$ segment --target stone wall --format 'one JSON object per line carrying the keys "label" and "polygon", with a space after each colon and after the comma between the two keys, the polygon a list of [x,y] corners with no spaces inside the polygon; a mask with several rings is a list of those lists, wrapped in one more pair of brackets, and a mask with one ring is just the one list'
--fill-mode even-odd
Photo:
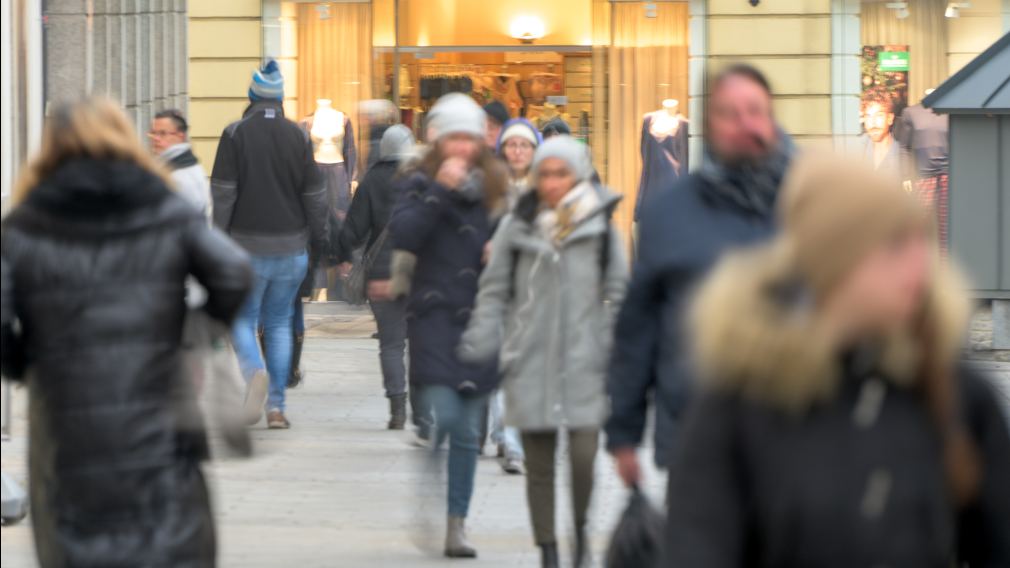
{"label": "stone wall", "polygon": [[188,64],[186,0],[48,0],[45,13],[46,99],[48,104],[89,94],[106,94],[122,102],[140,132],[146,131],[153,113],[166,108],[178,108],[186,112],[188,100],[187,68]]}

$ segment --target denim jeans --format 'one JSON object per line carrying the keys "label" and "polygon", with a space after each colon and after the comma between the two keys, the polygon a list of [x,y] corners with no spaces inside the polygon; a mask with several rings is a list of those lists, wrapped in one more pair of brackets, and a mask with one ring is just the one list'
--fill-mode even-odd
{"label": "denim jeans", "polygon": [[479,448],[478,439],[483,406],[486,400],[486,395],[464,395],[453,389],[443,386],[426,386],[424,390],[424,394],[435,414],[436,431],[432,451],[436,453],[447,437],[449,441],[448,464],[448,515],[456,517],[466,517],[473,491]]}
{"label": "denim jeans", "polygon": [[376,320],[379,342],[379,355],[385,393],[387,397],[397,396],[406,394],[406,370],[404,357],[406,346],[406,307],[405,298],[394,301],[378,301],[370,302],[370,306]]}
{"label": "denim jeans", "polygon": [[506,458],[524,459],[524,453],[518,429],[505,425],[504,393],[500,390],[493,392],[489,401],[490,431],[490,438],[492,443],[504,446]]}
{"label": "denim jeans", "polygon": [[[278,256],[253,256],[251,260],[255,275],[254,285],[233,326],[233,341],[242,374],[248,382],[256,371],[266,370],[270,380],[267,408],[285,410],[285,389],[290,372],[293,344],[293,320],[296,296],[307,269],[307,254],[303,252],[298,254]],[[257,330],[260,326],[264,330],[262,354],[257,339]]]}

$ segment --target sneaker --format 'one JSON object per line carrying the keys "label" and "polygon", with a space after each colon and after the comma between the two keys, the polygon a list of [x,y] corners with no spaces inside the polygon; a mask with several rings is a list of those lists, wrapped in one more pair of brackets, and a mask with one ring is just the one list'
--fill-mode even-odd
{"label": "sneaker", "polygon": [[504,472],[514,475],[519,475],[523,473],[523,467],[522,460],[515,456],[507,456],[501,460],[501,466]]}
{"label": "sneaker", "polygon": [[411,444],[415,447],[426,449],[430,448],[431,443],[430,438],[430,429],[426,427],[419,427],[415,432],[415,437],[411,440]]}
{"label": "sneaker", "polygon": [[262,416],[264,405],[266,401],[269,385],[267,373],[263,370],[259,370],[254,373],[247,386],[246,395],[244,405],[244,412],[247,424],[251,426],[259,422]]}
{"label": "sneaker", "polygon": [[275,408],[270,410],[267,414],[267,425],[269,429],[290,429],[290,423],[283,414],[281,410]]}

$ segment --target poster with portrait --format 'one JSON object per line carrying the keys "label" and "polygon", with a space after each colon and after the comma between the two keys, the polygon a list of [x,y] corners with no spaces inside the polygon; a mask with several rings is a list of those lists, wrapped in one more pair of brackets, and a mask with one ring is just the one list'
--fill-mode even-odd
{"label": "poster with portrait", "polygon": [[878,45],[874,46],[863,46],[861,64],[862,84],[860,110],[862,151],[867,159],[871,159],[876,169],[886,169],[898,172],[901,167],[901,150],[893,135],[895,122],[907,105],[908,95],[909,50],[907,45]]}

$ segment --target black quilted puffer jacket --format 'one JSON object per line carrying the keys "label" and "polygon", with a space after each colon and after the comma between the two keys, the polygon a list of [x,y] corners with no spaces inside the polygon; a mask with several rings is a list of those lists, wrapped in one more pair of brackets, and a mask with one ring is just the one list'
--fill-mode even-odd
{"label": "black quilted puffer jacket", "polygon": [[130,162],[79,159],[66,163],[40,183],[2,222],[2,359],[4,376],[28,383],[30,432],[29,458],[31,513],[38,556],[42,567],[87,566],[213,566],[215,561],[215,535],[207,489],[198,462],[207,455],[203,430],[184,423],[180,416],[193,410],[192,384],[183,372],[180,344],[185,312],[185,279],[191,274],[208,289],[207,313],[223,322],[231,322],[251,285],[251,270],[245,253],[154,175]]}

